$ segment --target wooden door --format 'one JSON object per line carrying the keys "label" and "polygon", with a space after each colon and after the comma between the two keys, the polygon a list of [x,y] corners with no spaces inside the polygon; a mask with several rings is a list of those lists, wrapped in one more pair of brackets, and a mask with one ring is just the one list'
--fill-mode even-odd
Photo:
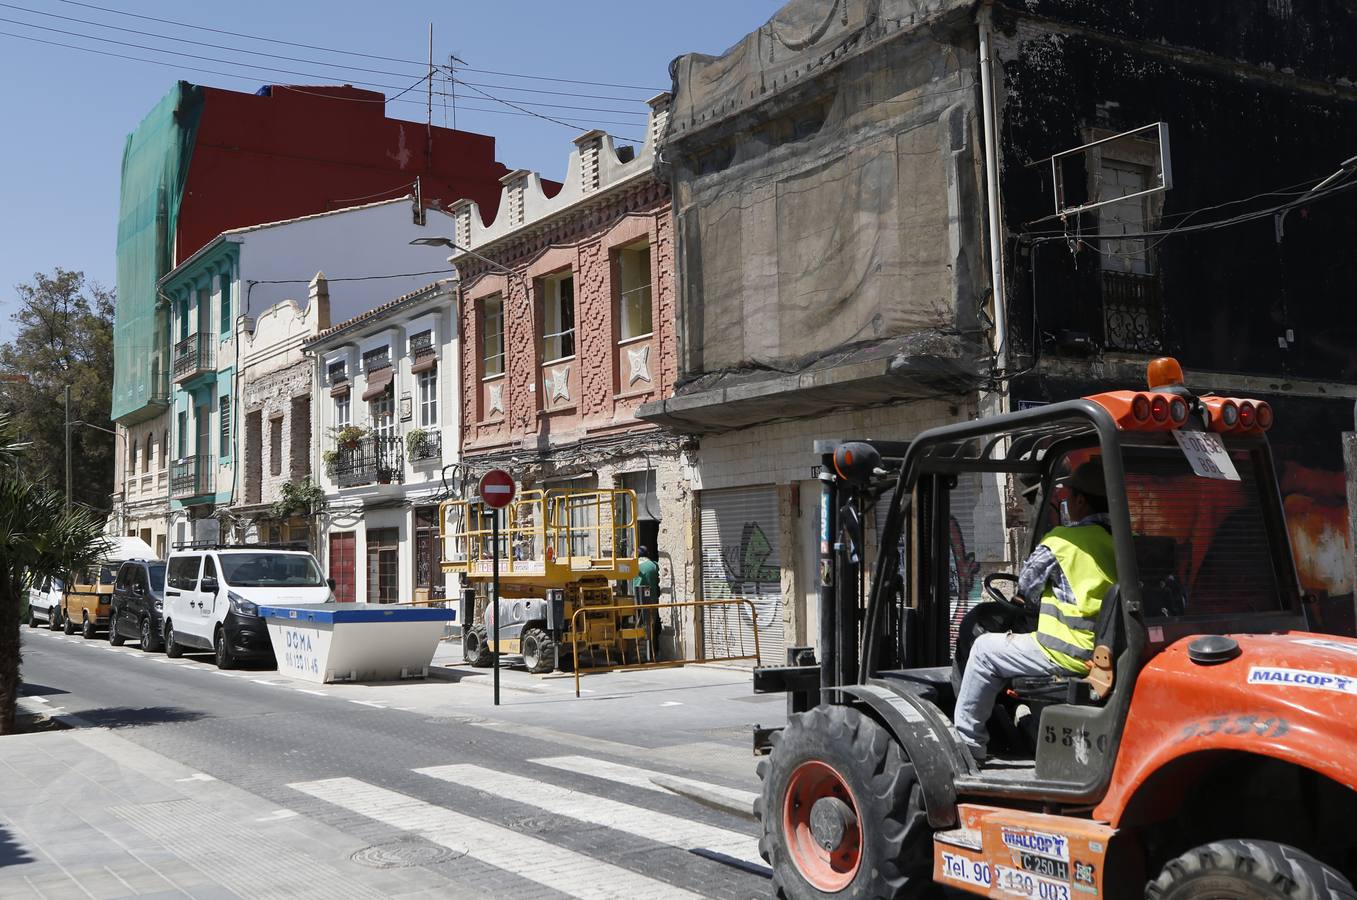
{"label": "wooden door", "polygon": [[352,532],[331,534],[329,546],[329,577],[335,580],[334,594],[337,602],[355,602],[355,575],[356,535]]}

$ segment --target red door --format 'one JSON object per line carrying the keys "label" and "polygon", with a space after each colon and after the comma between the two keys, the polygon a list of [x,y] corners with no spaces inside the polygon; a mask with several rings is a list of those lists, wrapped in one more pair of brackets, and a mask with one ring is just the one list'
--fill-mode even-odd
{"label": "red door", "polygon": [[355,602],[355,575],[356,537],[354,532],[332,534],[330,538],[329,553],[329,576],[335,580],[334,594],[337,602]]}

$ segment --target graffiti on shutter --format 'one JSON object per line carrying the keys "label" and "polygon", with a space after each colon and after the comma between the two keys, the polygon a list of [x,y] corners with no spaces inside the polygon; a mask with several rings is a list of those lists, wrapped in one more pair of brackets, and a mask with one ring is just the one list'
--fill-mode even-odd
{"label": "graffiti on shutter", "polygon": [[[701,523],[701,580],[704,600],[743,599],[751,601],[757,613],[759,648],[763,663],[779,664],[785,655],[785,634],[781,584],[781,558],[776,487],[770,486],[703,491],[699,496]],[[748,604],[706,607],[703,611],[703,634],[707,657],[713,658],[754,654],[754,633]]]}

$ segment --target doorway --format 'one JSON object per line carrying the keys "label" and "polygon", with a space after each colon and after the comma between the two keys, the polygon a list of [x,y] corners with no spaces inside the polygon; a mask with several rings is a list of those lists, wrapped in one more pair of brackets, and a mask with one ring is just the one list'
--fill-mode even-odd
{"label": "doorway", "polygon": [[329,545],[329,577],[335,581],[334,591],[336,602],[355,602],[355,564],[356,536],[354,532],[331,534]]}
{"label": "doorway", "polygon": [[395,603],[399,598],[398,547],[399,529],[395,528],[367,529],[366,535],[367,577],[367,603]]}

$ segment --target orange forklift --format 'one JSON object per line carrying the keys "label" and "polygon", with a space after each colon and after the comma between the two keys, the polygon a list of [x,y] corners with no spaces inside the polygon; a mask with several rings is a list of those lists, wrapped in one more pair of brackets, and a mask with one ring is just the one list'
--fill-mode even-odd
{"label": "orange forklift", "polygon": [[[1175,360],[1152,361],[1148,391],[1115,391],[926,431],[907,444],[823,442],[819,661],[808,648],[791,649],[787,665],[756,670],[755,691],[787,693],[788,725],[754,732],[763,792],[756,806],[777,895],[786,898],[908,898],[932,895],[941,886],[984,896],[1072,900],[1142,896],[1153,898],[1357,898],[1357,639],[1309,633],[1309,598],[1300,591],[1266,434],[1274,414],[1266,402],[1191,393]],[[1091,457],[1101,458],[1117,575],[1097,617],[1090,674],[1009,680],[989,722],[989,756],[978,764],[953,726],[952,716],[970,645],[979,634],[1034,631],[1038,612],[1013,591],[1014,575],[994,572],[983,581],[988,599],[966,613],[953,642],[948,535],[950,493],[965,473],[999,473],[1018,480],[1033,503],[1030,550],[1058,520],[1062,476]],[[864,522],[877,504],[888,504],[869,586],[863,593]]]}

